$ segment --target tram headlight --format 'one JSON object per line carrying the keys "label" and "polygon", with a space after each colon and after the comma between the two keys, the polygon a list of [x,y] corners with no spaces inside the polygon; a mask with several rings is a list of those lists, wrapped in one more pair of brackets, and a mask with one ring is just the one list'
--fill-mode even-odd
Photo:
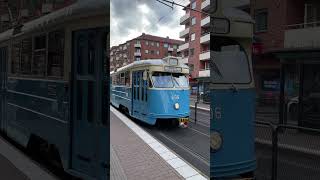
{"label": "tram headlight", "polygon": [[210,136],[210,147],[214,150],[212,151],[216,151],[220,149],[222,145],[222,137],[220,133],[215,131],[213,131]]}
{"label": "tram headlight", "polygon": [[174,106],[174,107],[177,111],[180,107],[179,103],[175,103]]}

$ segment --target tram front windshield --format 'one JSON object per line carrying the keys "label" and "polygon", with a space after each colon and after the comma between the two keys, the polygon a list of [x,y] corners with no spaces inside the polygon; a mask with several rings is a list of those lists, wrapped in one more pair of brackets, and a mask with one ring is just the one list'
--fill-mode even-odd
{"label": "tram front windshield", "polygon": [[152,77],[153,87],[158,88],[184,88],[188,87],[188,81],[187,77],[183,74],[179,73],[158,72],[156,72],[152,74]]}
{"label": "tram front windshield", "polygon": [[222,39],[216,38],[217,42],[215,46],[211,55],[212,59],[210,63],[211,70],[210,72],[211,76],[211,80],[216,84],[247,84],[251,83],[252,79],[250,69],[249,60],[247,55],[244,50],[240,45],[233,42],[228,41],[228,39]]}

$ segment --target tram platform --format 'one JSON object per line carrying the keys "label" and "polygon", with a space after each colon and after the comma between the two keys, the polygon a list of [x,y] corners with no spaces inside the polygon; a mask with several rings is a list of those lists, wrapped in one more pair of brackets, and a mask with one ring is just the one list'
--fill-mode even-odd
{"label": "tram platform", "polygon": [[176,154],[141,128],[134,122],[114,108],[110,106],[110,133],[111,151],[110,158],[111,156],[110,169],[110,179],[115,180],[145,180],[149,179],[158,180],[178,180],[182,179],[193,180],[202,180],[206,179],[200,174],[190,165]]}
{"label": "tram platform", "polygon": [[45,180],[43,179],[50,180],[58,180],[57,178],[44,169],[40,167],[37,163],[33,161],[28,157],[18,150],[4,139],[0,136],[0,179],[3,180]]}

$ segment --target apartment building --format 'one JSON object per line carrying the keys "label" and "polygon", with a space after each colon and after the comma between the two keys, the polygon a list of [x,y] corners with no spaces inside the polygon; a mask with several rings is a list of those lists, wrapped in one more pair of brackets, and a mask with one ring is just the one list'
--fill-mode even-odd
{"label": "apartment building", "polygon": [[133,62],[133,61],[137,61],[147,59],[156,59],[163,58],[169,56],[180,56],[177,50],[179,45],[183,43],[183,41],[172,39],[168,37],[160,37],[142,33],[142,35],[117,46],[111,47],[110,52],[110,70],[112,71],[116,69],[124,66]]}
{"label": "apartment building", "polygon": [[0,32],[3,32],[12,27],[20,23],[24,23],[31,20],[35,19],[64,7],[65,7],[77,1],[78,0],[32,0],[34,1],[26,0],[0,0]]}
{"label": "apartment building", "polygon": [[210,35],[209,31],[210,25],[210,17],[203,13],[198,12],[192,10],[196,10],[205,12],[209,12],[210,8],[210,0],[192,0],[185,9],[185,15],[180,18],[180,25],[186,26],[184,30],[180,32],[180,38],[184,38],[185,42],[179,47],[178,52],[180,52],[185,62],[189,65],[190,69],[190,83],[195,89],[196,83],[196,79],[202,79],[204,83],[200,87],[200,91],[204,91],[202,90],[205,89],[206,85],[205,81],[210,77],[209,63],[210,57],[210,50],[209,52],[210,44]]}

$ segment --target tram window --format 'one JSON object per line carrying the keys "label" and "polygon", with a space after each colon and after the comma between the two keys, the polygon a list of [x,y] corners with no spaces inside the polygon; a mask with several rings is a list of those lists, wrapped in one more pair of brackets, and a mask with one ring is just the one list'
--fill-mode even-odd
{"label": "tram window", "polygon": [[125,75],[125,85],[128,87],[130,87],[130,72],[126,72]]}
{"label": "tram window", "polygon": [[125,73],[121,73],[120,76],[120,81],[119,85],[125,85]]}
{"label": "tram window", "polygon": [[140,75],[141,79],[141,82],[140,86],[141,92],[141,100],[144,101],[144,91],[145,93],[144,88],[144,82],[145,82],[142,77],[143,73],[142,71],[141,73],[141,77]]}
{"label": "tram window", "polygon": [[34,42],[35,43],[34,48],[34,56],[32,66],[32,74],[36,76],[45,76],[46,70],[46,39],[47,41],[46,35],[42,35],[42,36],[35,37]]}
{"label": "tram window", "polygon": [[138,71],[137,76],[137,88],[136,86],[137,90],[137,100],[140,100],[140,74]]}
{"label": "tram window", "polygon": [[49,33],[49,37],[48,38],[50,43],[48,45],[48,57],[47,72],[48,76],[53,77],[63,77],[64,69],[63,71],[64,65],[64,31],[62,30],[58,31],[56,31]]}
{"label": "tram window", "polygon": [[88,54],[89,52],[88,57],[89,57],[88,60],[88,74],[92,74],[94,73],[95,55],[95,35],[96,34],[92,33],[89,35],[88,50]]}
{"label": "tram window", "polygon": [[31,73],[31,69],[32,51],[32,39],[30,38],[31,39],[26,39],[22,41],[21,58],[21,74],[28,75],[32,74]]}
{"label": "tram window", "polygon": [[35,43],[35,48],[33,49],[37,50],[41,50],[46,49],[46,35],[40,35],[42,36],[35,37],[34,41]]}
{"label": "tram window", "polygon": [[20,70],[20,57],[21,47],[21,43],[15,43],[14,45],[13,43],[12,49],[11,66],[11,74],[18,74]]}
{"label": "tram window", "polygon": [[133,99],[136,99],[136,88],[135,90],[136,84],[136,73],[132,73],[133,75],[133,89],[132,87],[133,91]]}
{"label": "tram window", "polygon": [[153,72],[152,78],[153,84],[155,88],[173,88],[174,84],[173,85],[172,77],[171,73],[159,72],[155,72],[154,74]]}

